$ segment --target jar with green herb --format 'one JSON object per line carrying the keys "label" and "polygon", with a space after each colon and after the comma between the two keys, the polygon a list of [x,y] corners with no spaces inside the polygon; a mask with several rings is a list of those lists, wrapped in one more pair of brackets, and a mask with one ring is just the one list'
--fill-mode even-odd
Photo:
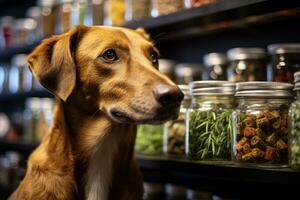
{"label": "jar with green herb", "polygon": [[135,149],[136,153],[146,155],[162,155],[163,153],[163,125],[158,125],[142,124],[144,125],[139,125],[137,131],[137,136],[136,140]]}
{"label": "jar with green herb", "polygon": [[234,139],[233,154],[235,161],[243,163],[255,163],[256,166],[260,165],[265,166],[287,166],[288,162],[288,133],[289,115],[288,117],[289,106],[293,98],[292,84],[279,82],[244,82],[240,83],[237,83],[235,96],[238,100],[238,107],[233,114],[233,123]]}
{"label": "jar with green herb", "polygon": [[289,135],[290,133],[289,142],[290,142],[289,147],[289,163],[291,167],[292,168],[300,170],[300,72],[296,72],[294,75],[295,84],[294,89],[297,95],[296,99],[291,105],[289,112],[290,121],[289,126]]}
{"label": "jar with green herb", "polygon": [[184,94],[184,99],[181,104],[179,115],[179,117],[175,120],[169,121],[165,123],[164,128],[164,142],[163,146],[164,154],[172,156],[184,156],[185,154],[185,134],[186,128],[185,124],[186,112],[190,104],[191,99],[189,94],[189,90],[187,85],[178,85],[178,86]]}
{"label": "jar with green herb", "polygon": [[231,115],[235,105],[234,95],[235,89],[235,83],[224,81],[196,81],[190,83],[189,86],[190,92],[192,96],[192,103],[190,109],[188,109],[186,119],[186,152],[190,160],[231,160],[232,135],[233,136],[231,121]]}

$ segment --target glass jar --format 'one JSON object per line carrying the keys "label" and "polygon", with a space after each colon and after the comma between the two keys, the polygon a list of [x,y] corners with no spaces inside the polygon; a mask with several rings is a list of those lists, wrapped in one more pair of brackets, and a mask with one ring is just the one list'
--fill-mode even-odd
{"label": "glass jar", "polygon": [[151,14],[154,18],[155,17],[162,15],[165,15],[171,13],[176,12],[185,8],[184,1],[185,0],[152,0],[152,9]]}
{"label": "glass jar", "polygon": [[3,94],[8,93],[9,89],[8,85],[9,75],[9,65],[11,64],[4,63],[0,63],[0,94]]}
{"label": "glass jar", "polygon": [[174,69],[176,65],[176,61],[175,60],[165,59],[159,59],[159,71],[168,77],[172,80],[175,81],[175,78]]}
{"label": "glass jar", "polygon": [[229,81],[239,82],[248,81],[266,81],[267,79],[267,68],[268,58],[265,50],[261,48],[235,48],[228,50],[227,55],[230,62],[229,77]]}
{"label": "glass jar", "polygon": [[273,44],[268,46],[268,50],[269,52],[272,56],[271,64],[273,73],[273,81],[280,82],[288,82],[293,83],[294,73],[298,71],[300,71],[300,43],[292,43],[288,44]]}
{"label": "glass jar", "polygon": [[9,79],[9,85],[10,91],[11,93],[22,92],[28,92],[33,90],[33,87],[34,79],[27,65],[26,54],[17,54],[13,56],[11,64]]}
{"label": "glass jar", "polygon": [[55,23],[55,17],[57,16],[56,1],[57,0],[39,0],[38,3],[42,10],[41,12],[42,18],[42,27],[43,37],[45,38],[51,36],[53,33],[54,35]]}
{"label": "glass jar", "polygon": [[183,199],[185,200],[187,195],[186,193],[187,191],[186,187],[178,185],[168,183],[168,184],[165,185],[165,193],[166,195],[165,200],[183,200]]}
{"label": "glass jar", "polygon": [[288,163],[288,128],[289,118],[288,116],[289,106],[293,98],[293,94],[292,91],[293,85],[288,83],[270,82],[245,82],[241,83],[237,83],[236,90],[236,96],[239,104],[237,109],[233,114],[233,121],[234,139],[233,154],[234,158],[237,162],[261,164],[263,166],[286,166]]}
{"label": "glass jar", "polygon": [[180,63],[175,66],[175,82],[178,84],[188,84],[193,81],[197,81],[202,80],[202,73],[204,68],[205,67],[200,64],[184,63]]}
{"label": "glass jar", "polygon": [[35,20],[36,24],[36,28],[35,28],[33,33],[34,37],[33,40],[37,40],[42,38],[43,34],[42,27],[42,11],[41,7],[37,6],[33,6],[35,7],[30,7],[26,12],[26,17]]}
{"label": "glass jar", "polygon": [[207,70],[206,70],[208,74],[208,80],[227,80],[227,74],[228,62],[226,54],[220,53],[211,53],[204,55],[203,59]]}
{"label": "glass jar", "polygon": [[143,187],[144,185],[144,191],[143,200],[159,200],[164,199],[165,194],[164,189],[165,191],[165,187],[164,184],[160,183],[148,182],[144,182]]}
{"label": "glass jar", "polygon": [[294,74],[295,84],[294,90],[296,91],[297,95],[296,99],[291,105],[289,112],[290,121],[289,126],[289,135],[290,133],[289,142],[289,163],[291,167],[291,168],[300,170],[300,72],[297,72]]}
{"label": "glass jar", "polygon": [[104,24],[107,25],[117,26],[123,24],[125,20],[125,0],[106,0],[104,6],[104,11],[105,15],[104,20]]}
{"label": "glass jar", "polygon": [[0,48],[4,48],[3,49],[12,47],[13,39],[12,41],[13,29],[13,22],[14,18],[11,16],[3,16],[5,17],[1,17],[0,22],[0,29],[1,27],[0,34]]}
{"label": "glass jar", "polygon": [[192,103],[190,108],[187,113],[186,120],[186,152],[189,159],[194,160],[231,160],[231,153],[232,139],[233,135],[231,121],[231,114],[235,106],[234,95],[235,87],[235,83],[224,81],[198,81],[189,83],[190,90],[192,97]]}
{"label": "glass jar", "polygon": [[58,34],[64,33],[71,29],[72,25],[72,16],[73,6],[74,0],[58,0],[57,10],[57,14],[55,22],[55,33]]}
{"label": "glass jar", "polygon": [[146,124],[142,125],[139,125],[137,131],[137,135],[135,147],[135,151],[140,154],[147,155],[162,155],[163,153],[163,125],[151,125]]}
{"label": "glass jar", "polygon": [[174,156],[184,156],[185,154],[185,127],[186,129],[185,122],[185,117],[188,106],[189,108],[190,102],[190,98],[187,85],[180,85],[178,86],[184,94],[184,99],[181,104],[179,115],[179,117],[175,120],[169,121],[164,124],[164,144],[163,151],[164,149],[164,154]]}
{"label": "glass jar", "polygon": [[144,19],[145,18],[150,17],[151,13],[151,0],[126,0],[126,19],[127,21]]}
{"label": "glass jar", "polygon": [[92,0],[92,11],[93,25],[103,25],[104,21],[104,0]]}
{"label": "glass jar", "polygon": [[23,46],[27,44],[32,44],[36,39],[35,30],[36,32],[37,23],[34,19],[30,18],[22,18],[14,20],[13,37],[13,45],[17,47]]}

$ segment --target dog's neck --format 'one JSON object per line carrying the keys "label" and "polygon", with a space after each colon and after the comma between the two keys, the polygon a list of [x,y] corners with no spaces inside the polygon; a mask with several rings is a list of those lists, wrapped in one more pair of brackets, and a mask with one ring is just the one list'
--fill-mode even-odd
{"label": "dog's neck", "polygon": [[75,173],[78,189],[80,194],[84,194],[83,198],[90,200],[98,200],[109,199],[110,186],[112,186],[114,177],[118,173],[122,173],[122,170],[126,169],[126,162],[132,159],[136,129],[136,125],[122,124],[116,123],[109,119],[107,115],[100,111],[91,113],[83,113],[76,105],[69,103],[64,103],[60,102],[58,106],[61,106],[64,115],[66,126],[68,129],[68,137],[70,141],[72,152],[74,156],[75,166]]}

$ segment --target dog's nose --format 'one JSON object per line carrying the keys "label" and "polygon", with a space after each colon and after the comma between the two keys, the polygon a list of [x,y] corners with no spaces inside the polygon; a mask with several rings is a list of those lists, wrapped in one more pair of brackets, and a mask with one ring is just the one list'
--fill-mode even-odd
{"label": "dog's nose", "polygon": [[181,91],[177,86],[168,85],[164,85],[162,84],[156,86],[153,91],[155,99],[163,106],[172,105],[176,104],[176,105],[180,104],[184,96],[184,95]]}

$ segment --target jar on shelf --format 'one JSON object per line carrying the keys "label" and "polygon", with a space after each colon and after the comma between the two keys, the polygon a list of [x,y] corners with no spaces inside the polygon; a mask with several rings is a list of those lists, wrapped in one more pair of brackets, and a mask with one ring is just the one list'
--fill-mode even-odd
{"label": "jar on shelf", "polygon": [[164,184],[160,183],[148,182],[144,182],[143,187],[144,185],[144,191],[143,200],[155,200],[164,199],[165,193],[165,188]]}
{"label": "jar on shelf", "polygon": [[37,40],[42,38],[43,37],[42,24],[42,11],[41,7],[37,6],[33,6],[35,7],[30,7],[26,12],[26,17],[35,20],[36,24],[36,27],[33,34],[34,36],[33,40]]}
{"label": "jar on shelf", "polygon": [[288,113],[290,104],[293,99],[292,84],[279,82],[244,82],[242,83],[237,83],[235,96],[238,100],[238,107],[233,114],[233,124],[234,136],[233,157],[238,162],[258,165],[267,166],[286,166],[288,163],[288,130],[289,118]]}
{"label": "jar on shelf", "polygon": [[92,0],[92,11],[93,25],[103,25],[104,21],[104,0]]}
{"label": "jar on shelf", "polygon": [[289,163],[291,167],[291,168],[299,170],[300,168],[300,72],[296,72],[294,75],[295,84],[294,89],[297,95],[296,99],[291,105],[289,112],[290,121],[289,126],[289,131],[290,137],[289,142]]}
{"label": "jar on shelf", "polygon": [[208,80],[227,80],[227,79],[228,60],[226,54],[220,53],[210,53],[203,56],[204,63],[205,67],[206,65],[206,70],[208,74]]}
{"label": "jar on shelf", "polygon": [[145,124],[143,125],[139,125],[137,131],[137,135],[135,147],[135,151],[139,154],[148,155],[154,155],[158,156],[159,155],[163,155],[163,125],[153,125]]}
{"label": "jar on shelf", "polygon": [[186,5],[188,8],[193,7],[198,7],[208,4],[217,2],[217,0],[186,0]]}
{"label": "jar on shelf", "polygon": [[57,15],[55,21],[55,33],[58,34],[64,33],[71,29],[72,25],[72,18],[73,6],[74,0],[58,0],[57,7]]}
{"label": "jar on shelf", "polygon": [[176,70],[174,70],[176,65],[176,61],[175,60],[167,59],[159,59],[159,71],[168,77],[172,80],[175,81],[175,76],[174,71]]}
{"label": "jar on shelf", "polygon": [[12,34],[13,36],[13,22],[14,18],[11,16],[3,16],[5,17],[1,17],[0,22],[0,29],[1,27],[0,34],[0,48],[4,48],[3,49],[12,47],[13,41]]}
{"label": "jar on shelf", "polygon": [[104,20],[104,24],[107,25],[117,26],[123,24],[125,20],[125,0],[106,0],[104,6],[104,14],[105,12]]}
{"label": "jar on shelf", "polygon": [[14,20],[13,37],[13,46],[19,47],[27,44],[31,44],[36,40],[36,36],[35,32],[37,27],[37,23],[34,19],[30,18],[22,18]]}
{"label": "jar on shelf", "polygon": [[273,81],[280,82],[288,82],[293,83],[294,73],[298,71],[300,71],[300,43],[288,43],[284,44],[273,44],[268,46],[268,50],[270,55],[272,55],[271,63],[273,74]]}
{"label": "jar on shelf", "polygon": [[150,17],[151,15],[151,0],[126,0],[126,14],[125,12],[126,19],[127,21],[138,20]]}
{"label": "jar on shelf", "polygon": [[165,185],[165,192],[166,196],[165,200],[181,200],[186,199],[187,193],[187,188],[184,186],[177,185],[168,183],[168,184]]}
{"label": "jar on shelf", "polygon": [[0,63],[0,94],[4,94],[9,92],[8,82],[9,80],[9,65],[11,64],[4,63]]}
{"label": "jar on shelf", "polygon": [[171,13],[179,11],[185,8],[185,5],[184,0],[152,0],[152,9],[151,13],[152,17],[156,17],[161,15],[165,15]]}
{"label": "jar on shelf", "polygon": [[204,67],[202,64],[186,63],[178,63],[175,67],[175,82],[178,84],[188,84],[193,81],[197,81],[202,80],[202,73],[204,69]]}
{"label": "jar on shelf", "polygon": [[187,112],[186,121],[186,154],[190,160],[231,160],[231,151],[233,134],[231,120],[231,116],[232,112],[235,107],[235,101],[234,97],[235,89],[235,83],[226,81],[196,81],[189,84],[190,91],[192,98],[192,102],[190,108]]}
{"label": "jar on shelf", "polygon": [[227,55],[230,62],[229,77],[229,81],[239,82],[248,81],[266,81],[267,79],[267,71],[268,57],[266,51],[264,50],[266,49],[253,47],[254,48],[235,48],[228,50]]}
{"label": "jar on shelf", "polygon": [[42,21],[42,27],[43,37],[45,38],[50,36],[54,34],[57,11],[56,0],[39,0],[38,2],[38,6],[40,6],[42,10],[41,9]]}
{"label": "jar on shelf", "polygon": [[178,85],[178,86],[184,94],[184,99],[181,104],[179,115],[179,117],[175,120],[169,121],[164,124],[164,145],[163,149],[165,155],[176,156],[184,156],[185,154],[185,132],[186,128],[185,123],[185,118],[186,112],[189,107],[191,98],[190,99],[189,93],[189,89],[187,85]]}
{"label": "jar on shelf", "polygon": [[9,90],[11,93],[22,92],[28,92],[33,90],[33,87],[34,79],[27,65],[26,54],[18,54],[14,55],[11,62],[11,66],[9,72]]}

